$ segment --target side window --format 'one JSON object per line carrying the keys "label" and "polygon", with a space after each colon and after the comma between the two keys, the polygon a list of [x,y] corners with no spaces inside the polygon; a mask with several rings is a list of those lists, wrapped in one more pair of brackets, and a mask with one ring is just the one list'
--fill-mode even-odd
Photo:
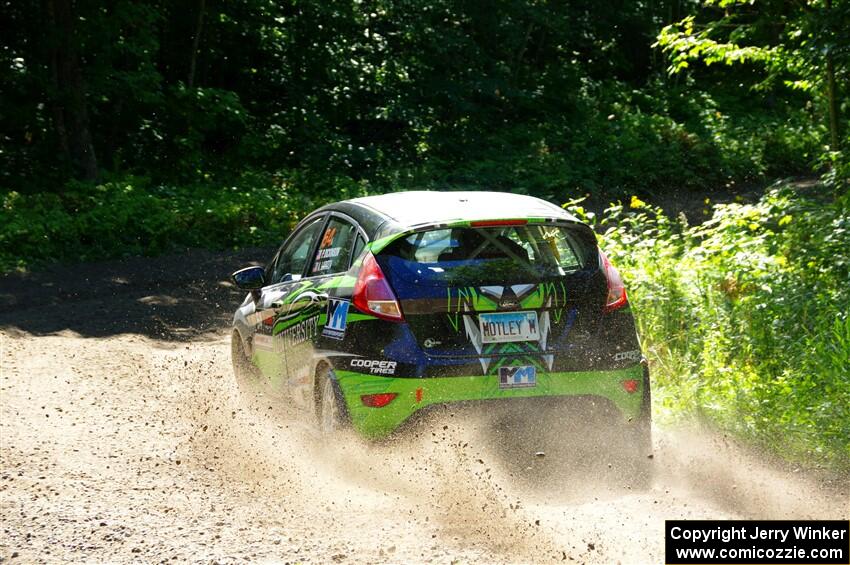
{"label": "side window", "polygon": [[308,256],[319,233],[325,217],[321,217],[306,226],[281,250],[273,270],[272,284],[282,282],[287,275],[291,275],[291,280],[297,280],[301,277],[308,260]]}
{"label": "side window", "polygon": [[351,260],[352,262],[360,256],[366,244],[366,241],[362,235],[358,235],[353,252],[351,256]]}
{"label": "side window", "polygon": [[356,228],[351,224],[341,219],[332,217],[323,234],[310,270],[310,276],[315,276],[348,271],[352,250],[355,245],[358,235]]}

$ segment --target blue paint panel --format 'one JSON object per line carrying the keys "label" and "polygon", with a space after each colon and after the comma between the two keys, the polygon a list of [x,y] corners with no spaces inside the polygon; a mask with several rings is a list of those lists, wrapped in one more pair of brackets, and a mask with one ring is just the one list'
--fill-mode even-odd
{"label": "blue paint panel", "polygon": [[385,358],[400,363],[422,365],[426,364],[427,358],[414,337],[407,324],[392,324],[395,329],[393,339],[388,345],[384,347],[384,354]]}

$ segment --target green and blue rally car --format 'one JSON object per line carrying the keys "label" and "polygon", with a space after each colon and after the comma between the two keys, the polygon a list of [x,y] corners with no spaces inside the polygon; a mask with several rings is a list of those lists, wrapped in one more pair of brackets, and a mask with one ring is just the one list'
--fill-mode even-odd
{"label": "green and blue rally car", "polygon": [[316,418],[325,433],[349,426],[368,439],[385,438],[430,407],[459,403],[563,401],[562,411],[567,419],[574,404],[591,402],[613,415],[609,424],[628,436],[638,458],[648,453],[650,440],[649,373],[639,345],[622,278],[598,246],[594,231],[561,208],[537,198],[509,193],[413,191],[358,198],[327,205],[308,215],[285,241],[267,267],[248,267],[233,274],[236,286],[249,292],[234,316],[232,340],[234,371],[241,386],[259,385]]}

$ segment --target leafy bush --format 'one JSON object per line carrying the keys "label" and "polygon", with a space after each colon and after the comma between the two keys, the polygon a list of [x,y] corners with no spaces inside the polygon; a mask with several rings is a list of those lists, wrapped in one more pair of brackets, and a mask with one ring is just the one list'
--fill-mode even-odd
{"label": "leafy bush", "polygon": [[2,196],[0,211],[0,270],[5,271],[48,261],[88,260],[133,255],[151,255],[181,247],[222,248],[232,246],[268,245],[278,243],[305,214],[335,196],[347,197],[361,194],[364,188],[347,178],[326,177],[317,179],[295,172],[289,171],[275,175],[245,175],[235,183],[223,186],[212,181],[181,187],[152,185],[148,179],[129,177],[97,185],[72,182],[60,193],[24,194],[9,192]]}
{"label": "leafy bush", "polygon": [[520,120],[482,131],[458,152],[448,133],[435,134],[423,141],[430,149],[419,176],[432,185],[512,190],[556,200],[577,192],[616,197],[629,194],[658,195],[674,190],[697,190],[721,186],[730,180],[763,182],[766,178],[810,172],[819,154],[824,130],[812,126],[809,115],[786,102],[747,109],[745,100],[729,95],[721,99],[688,86],[676,87],[658,81],[637,91],[615,81],[594,82],[587,79],[573,101],[574,107],[569,113],[547,115],[545,120]]}
{"label": "leafy bush", "polygon": [[787,458],[850,469],[850,300],[850,193],[832,201],[796,193],[788,187],[774,187],[757,203],[716,205],[712,218],[701,225],[689,226],[685,218],[670,219],[661,210],[633,197],[629,205],[617,204],[608,209],[598,223],[606,251],[623,273],[629,288],[643,342],[654,372],[656,413],[663,419],[693,415],[770,447]]}

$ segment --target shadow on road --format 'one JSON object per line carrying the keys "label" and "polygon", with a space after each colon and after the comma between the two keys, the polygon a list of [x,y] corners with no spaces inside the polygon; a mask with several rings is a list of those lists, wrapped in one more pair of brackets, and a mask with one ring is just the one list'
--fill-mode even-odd
{"label": "shadow on road", "polygon": [[185,341],[225,327],[245,293],[236,289],[229,280],[229,274],[244,265],[264,263],[273,253],[273,249],[254,248],[231,252],[215,252],[196,250],[154,258],[130,258],[122,260],[72,265],[58,265],[36,273],[6,275],[0,278],[0,329],[37,335],[48,335],[69,329],[85,337],[101,337],[120,334],[138,334],[155,339]]}

